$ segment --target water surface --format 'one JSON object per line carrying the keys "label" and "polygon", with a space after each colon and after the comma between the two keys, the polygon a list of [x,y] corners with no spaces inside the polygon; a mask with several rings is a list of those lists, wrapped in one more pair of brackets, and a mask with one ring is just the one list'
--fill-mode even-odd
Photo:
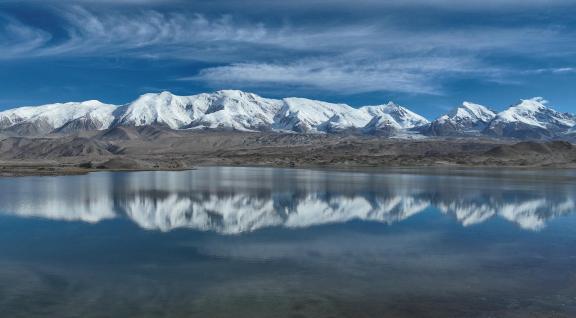
{"label": "water surface", "polygon": [[572,171],[517,172],[470,170],[454,173],[442,171],[329,171],[262,168],[211,168],[180,172],[99,173],[83,176],[0,178],[0,317],[576,317],[576,182]]}

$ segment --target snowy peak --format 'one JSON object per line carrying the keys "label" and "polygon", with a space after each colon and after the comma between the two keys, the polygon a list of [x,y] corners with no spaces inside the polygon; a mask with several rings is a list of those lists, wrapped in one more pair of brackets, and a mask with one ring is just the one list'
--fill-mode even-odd
{"label": "snowy peak", "polygon": [[357,125],[344,115],[340,114],[336,114],[327,121],[317,126],[317,130],[329,133],[334,133],[343,132],[348,130],[357,128]]}
{"label": "snowy peak", "polygon": [[197,129],[224,129],[250,131],[255,130],[261,130],[271,125],[274,116],[281,106],[281,101],[263,98],[257,95],[233,90],[225,90],[207,94],[201,94],[189,96],[177,96],[165,91],[159,94],[145,94],[128,105],[124,106],[125,110],[116,123],[118,125],[132,125],[136,126],[155,125],[167,126],[173,129],[192,128]]}
{"label": "snowy peak", "polygon": [[297,133],[359,133],[390,136],[404,136],[422,134],[433,136],[486,136],[526,139],[544,139],[563,138],[570,141],[576,134],[576,115],[558,112],[549,107],[547,101],[540,97],[522,100],[498,114],[484,106],[470,102],[465,102],[432,122],[402,106],[394,103],[356,108],[348,105],[295,97],[280,99],[270,99],[238,90],[222,90],[211,93],[204,93],[188,96],[179,96],[166,91],[142,95],[132,102],[121,106],[106,104],[93,100],[82,102],[61,103],[32,107],[22,107],[0,112],[0,132],[9,135],[40,135],[57,132],[64,133],[106,129],[121,126],[163,126],[171,129],[220,130],[259,132],[267,131]]}
{"label": "snowy peak", "polygon": [[283,105],[281,100],[267,99],[254,94],[235,90],[224,90],[209,94],[202,94],[202,99],[207,107],[203,115],[192,123],[191,127],[195,128],[210,129],[226,129],[246,131],[256,131],[269,130],[273,123],[274,117]]}
{"label": "snowy peak", "polygon": [[142,95],[133,102],[123,107],[121,116],[118,119],[115,124],[120,125],[145,126],[146,125],[164,125],[174,129],[179,129],[191,123],[194,112],[192,100],[188,97],[178,96],[174,95],[169,92],[163,92],[157,94],[151,93]]}
{"label": "snowy peak", "polygon": [[502,122],[507,122],[511,123],[515,122],[519,122],[539,127],[544,128],[543,122],[537,118],[547,111],[547,107],[543,105],[546,103],[542,98],[539,97],[531,99],[525,100],[521,100],[516,104],[512,106],[506,110],[498,114],[496,120],[495,118],[495,123]]}
{"label": "snowy peak", "polygon": [[551,138],[560,133],[564,133],[576,124],[576,116],[571,114],[559,112],[546,106],[548,102],[539,96],[534,98],[520,101],[506,110],[497,114],[497,115],[487,128],[486,133],[497,136],[520,138],[543,139]]}
{"label": "snowy peak", "polygon": [[57,104],[19,109],[0,113],[0,131],[18,125],[18,133],[25,135],[30,133],[69,132],[84,130],[105,129],[118,126],[161,126],[173,129],[254,131],[267,131],[309,133],[324,133],[361,132],[370,122],[369,131],[382,130],[390,131],[421,126],[429,123],[425,118],[401,106],[391,103],[384,105],[355,108],[345,104],[332,103],[302,98],[267,99],[254,94],[236,90],[222,90],[211,93],[205,93],[188,96],[179,96],[166,91],[159,93],[150,93],[142,95],[132,102],[121,106],[107,105],[94,101],[79,103]]}
{"label": "snowy peak", "polygon": [[329,133],[356,130],[372,134],[378,132],[385,132],[389,134],[397,130],[406,129],[427,125],[428,120],[421,116],[401,106],[391,103],[385,105],[369,106],[354,108],[345,104],[336,104],[300,98],[285,98],[283,107],[275,118],[274,128],[278,130],[286,130],[300,132],[324,132]]}
{"label": "snowy peak", "polygon": [[484,106],[477,104],[465,101],[462,105],[456,108],[448,115],[452,120],[456,120],[474,122],[479,122],[488,123],[496,116],[495,112]]}
{"label": "snowy peak", "polygon": [[362,129],[364,133],[372,135],[382,135],[389,136],[394,134],[398,130],[403,128],[399,123],[395,121],[393,117],[387,114],[383,114],[380,116],[376,116]]}
{"label": "snowy peak", "polygon": [[545,128],[551,125],[570,127],[574,126],[576,122],[575,116],[565,113],[561,113],[553,109],[546,107],[547,101],[540,97],[536,97],[534,98],[520,101],[506,110],[498,114],[494,122],[507,122],[512,123],[517,122],[538,127]]}
{"label": "snowy peak", "polygon": [[[44,134],[52,132],[59,129],[72,122],[82,120],[90,126],[86,130],[92,129],[99,130],[108,128],[114,119],[113,113],[117,106],[102,103],[95,100],[90,100],[83,102],[58,103],[39,106],[26,107],[22,107],[0,112],[0,129],[11,131],[18,133],[34,135],[35,134]],[[82,127],[77,128],[82,130]]]}
{"label": "snowy peak", "polygon": [[281,102],[279,100],[267,99],[252,93],[248,93],[236,90],[220,90],[222,91],[217,91],[211,94],[203,94],[192,96],[196,98],[201,97],[205,97],[204,102],[208,107],[204,112],[205,115],[222,111],[227,111],[233,113],[244,113],[256,110],[263,111],[274,112],[278,111]]}
{"label": "snowy peak", "polygon": [[405,129],[418,127],[423,126],[429,123],[427,119],[413,112],[402,106],[396,104],[390,101],[387,105],[369,106],[364,106],[359,109],[363,111],[374,117],[385,115],[387,115],[392,118],[394,122],[398,124],[400,127]]}
{"label": "snowy peak", "polygon": [[484,130],[491,120],[496,116],[495,112],[484,106],[469,102],[463,102],[462,104],[455,108],[447,114],[440,117],[431,123],[428,127],[427,131],[429,135],[444,136],[473,135],[480,134],[482,130]]}
{"label": "snowy peak", "polygon": [[441,136],[479,135],[483,134],[495,137],[501,137],[525,139],[547,139],[554,138],[564,133],[576,124],[576,116],[570,114],[558,112],[547,106],[548,102],[540,97],[522,100],[498,114],[484,106],[468,102],[465,102],[447,114],[438,118],[429,125],[425,132],[430,135]]}
{"label": "snowy peak", "polygon": [[371,117],[355,108],[345,104],[336,104],[302,98],[284,98],[284,105],[275,117],[273,128],[282,131],[309,132],[328,132],[333,128],[339,130],[356,128],[360,128],[370,121]]}
{"label": "snowy peak", "polygon": [[522,109],[534,112],[545,109],[548,107],[546,105],[550,102],[542,97],[532,97],[534,98],[526,99],[522,99],[517,103],[510,108]]}

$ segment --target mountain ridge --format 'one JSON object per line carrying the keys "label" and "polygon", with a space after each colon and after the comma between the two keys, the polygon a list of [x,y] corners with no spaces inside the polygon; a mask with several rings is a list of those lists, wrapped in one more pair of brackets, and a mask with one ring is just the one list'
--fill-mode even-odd
{"label": "mountain ridge", "polygon": [[252,132],[311,133],[347,133],[384,136],[402,135],[402,132],[417,132],[424,136],[485,136],[495,138],[538,139],[568,139],[573,137],[576,125],[576,115],[557,111],[547,106],[548,102],[540,97],[522,100],[498,113],[488,107],[470,102],[464,102],[447,113],[431,121],[405,107],[391,102],[381,105],[354,107],[347,105],[296,97],[277,99],[264,98],[258,95],[237,90],[222,90],[214,92],[185,96],[176,95],[167,91],[143,94],[133,101],[123,105],[106,104],[95,100],[80,102],[59,103],[15,108],[0,112],[0,132],[20,136],[38,136],[54,133],[70,133],[93,130],[105,130],[122,126],[160,126],[175,130],[189,129],[198,130],[222,130]]}

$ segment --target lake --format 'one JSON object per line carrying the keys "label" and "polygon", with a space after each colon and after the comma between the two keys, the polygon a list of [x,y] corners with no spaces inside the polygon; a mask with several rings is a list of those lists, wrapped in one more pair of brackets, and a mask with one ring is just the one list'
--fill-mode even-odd
{"label": "lake", "polygon": [[576,176],[573,171],[435,170],[338,171],[297,169],[209,167],[191,171],[171,172],[94,173],[82,176],[0,178],[0,317],[418,317],[576,317]]}

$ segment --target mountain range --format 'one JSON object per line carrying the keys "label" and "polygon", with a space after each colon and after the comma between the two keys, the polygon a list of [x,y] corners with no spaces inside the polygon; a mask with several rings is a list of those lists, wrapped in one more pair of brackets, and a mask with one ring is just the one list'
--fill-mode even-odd
{"label": "mountain range", "polygon": [[0,132],[5,135],[30,136],[40,136],[53,133],[72,133],[84,131],[103,130],[119,127],[157,126],[177,130],[221,130],[229,131],[340,134],[346,133],[387,136],[455,136],[459,137],[474,136],[501,137],[523,139],[573,139],[576,135],[576,115],[559,112],[548,106],[547,101],[539,97],[521,100],[502,112],[497,112],[487,107],[466,101],[448,113],[432,121],[392,102],[381,105],[356,107],[302,98],[267,99],[257,95],[236,90],[223,90],[211,93],[205,93],[189,96],[178,96],[168,92],[144,94],[132,102],[124,105],[111,105],[94,100],[82,102],[61,103],[12,109],[0,112]]}

